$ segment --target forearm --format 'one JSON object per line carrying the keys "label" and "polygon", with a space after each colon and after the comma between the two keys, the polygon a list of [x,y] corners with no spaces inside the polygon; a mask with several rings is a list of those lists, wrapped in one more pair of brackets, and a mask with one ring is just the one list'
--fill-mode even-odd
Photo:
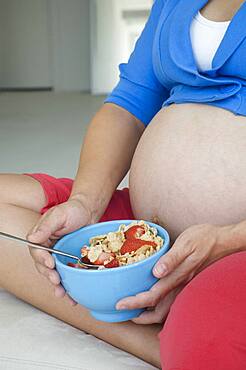
{"label": "forearm", "polygon": [[244,251],[246,250],[246,221],[243,221],[239,223],[221,227],[220,229],[218,241],[218,252],[224,253],[229,254],[225,252],[227,251],[233,253],[237,252]]}
{"label": "forearm", "polygon": [[90,200],[90,206],[94,223],[98,220],[103,213],[109,202],[114,191],[129,169],[135,149],[144,129],[144,125],[127,111],[113,104],[105,104],[95,116],[90,124],[82,147],[79,166],[72,192],[71,198],[86,198]]}

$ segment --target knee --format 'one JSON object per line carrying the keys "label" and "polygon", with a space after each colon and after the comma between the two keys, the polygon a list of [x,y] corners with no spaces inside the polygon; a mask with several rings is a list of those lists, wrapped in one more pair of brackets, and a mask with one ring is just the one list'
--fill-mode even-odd
{"label": "knee", "polygon": [[162,365],[164,370],[176,369],[181,370],[204,370],[212,369],[223,370],[227,369],[240,370],[245,369],[246,357],[245,351],[246,345],[246,327],[245,322],[246,300],[246,252],[242,252],[224,258],[210,266],[194,278],[184,289],[177,298],[172,307],[164,327],[159,336],[160,340]]}
{"label": "knee", "polygon": [[1,174],[0,175],[0,203],[3,204],[8,203],[8,202],[11,197],[11,193],[15,194],[16,188],[14,191],[13,186],[13,176],[15,175]]}

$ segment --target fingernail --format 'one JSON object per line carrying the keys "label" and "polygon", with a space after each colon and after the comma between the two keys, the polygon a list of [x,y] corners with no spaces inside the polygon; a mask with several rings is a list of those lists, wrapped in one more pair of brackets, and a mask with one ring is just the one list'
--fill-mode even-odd
{"label": "fingernail", "polygon": [[123,310],[127,309],[127,306],[122,304],[123,305],[117,305],[116,309],[119,310]]}
{"label": "fingernail", "polygon": [[49,261],[47,260],[45,260],[45,266],[49,268],[53,268],[52,267]]}
{"label": "fingernail", "polygon": [[163,264],[157,264],[159,265],[155,266],[154,270],[154,274],[160,276],[164,276],[166,275],[168,271],[167,272],[167,267]]}
{"label": "fingernail", "polygon": [[56,298],[61,298],[61,296],[59,292],[55,289],[54,294]]}
{"label": "fingernail", "polygon": [[49,280],[52,282],[50,283],[57,284],[57,280],[55,276],[52,274],[49,275]]}

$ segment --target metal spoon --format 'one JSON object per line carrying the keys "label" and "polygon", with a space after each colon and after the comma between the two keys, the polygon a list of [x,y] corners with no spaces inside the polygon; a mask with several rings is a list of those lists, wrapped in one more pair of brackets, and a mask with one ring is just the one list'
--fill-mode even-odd
{"label": "metal spoon", "polygon": [[81,258],[58,250],[46,247],[37,243],[34,243],[22,238],[6,233],[2,232],[0,232],[0,237],[20,242],[23,244],[28,245],[34,248],[47,251],[52,254],[53,253],[59,255],[65,256],[73,259],[78,261],[79,264],[83,267],[87,269],[97,269],[101,266],[97,265],[89,264],[83,262]]}

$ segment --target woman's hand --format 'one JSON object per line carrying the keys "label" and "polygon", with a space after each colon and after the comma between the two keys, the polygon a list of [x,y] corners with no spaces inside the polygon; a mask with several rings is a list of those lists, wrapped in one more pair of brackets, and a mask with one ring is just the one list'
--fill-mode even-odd
{"label": "woman's hand", "polygon": [[164,297],[159,301],[155,307],[149,308],[143,312],[140,316],[132,320],[135,324],[140,324],[163,323],[165,320],[169,312],[171,307],[177,296],[180,293],[184,286],[180,285],[182,286],[176,288],[171,291]]}
{"label": "woman's hand", "polygon": [[182,233],[176,240],[169,252],[162,256],[153,269],[153,275],[160,279],[149,291],[140,293],[135,296],[125,298],[117,303],[116,309],[154,308],[152,311],[148,310],[141,314],[138,318],[133,320],[137,324],[149,324],[159,322],[165,318],[168,312],[167,306],[172,304],[176,296],[180,291],[195,275],[209,264],[220,257],[217,251],[219,242],[220,227],[205,224],[193,226]]}
{"label": "woman's hand", "polygon": [[[66,202],[52,208],[41,217],[39,221],[29,233],[27,237],[29,241],[45,245],[49,247],[52,247],[56,240],[60,238],[64,235],[74,231],[85,225],[92,223],[90,210],[86,200],[83,202],[80,198],[75,198],[69,200]],[[66,293],[60,282],[60,277],[55,268],[55,261],[51,254],[48,252],[29,247],[31,255],[34,260],[37,270],[49,280],[55,286],[55,296],[59,298],[65,297]],[[76,304],[69,296],[69,302],[74,305]]]}

